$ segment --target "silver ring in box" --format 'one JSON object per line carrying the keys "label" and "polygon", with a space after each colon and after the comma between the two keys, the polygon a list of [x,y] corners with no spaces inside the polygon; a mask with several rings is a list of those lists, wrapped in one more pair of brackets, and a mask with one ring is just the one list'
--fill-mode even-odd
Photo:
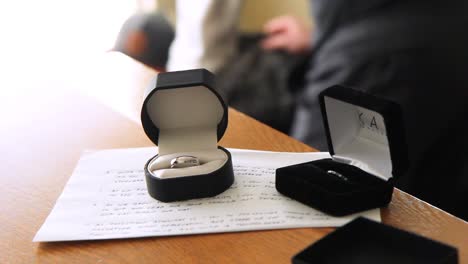
{"label": "silver ring in box", "polygon": [[171,160],[170,164],[171,164],[170,168],[184,168],[188,167],[199,166],[200,164],[199,160],[197,157],[191,156],[180,156]]}

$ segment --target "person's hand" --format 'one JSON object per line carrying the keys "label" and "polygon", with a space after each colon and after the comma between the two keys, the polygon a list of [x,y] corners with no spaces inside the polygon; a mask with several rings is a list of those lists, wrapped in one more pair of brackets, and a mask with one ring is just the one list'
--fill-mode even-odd
{"label": "person's hand", "polygon": [[260,45],[267,50],[273,50],[282,49],[294,54],[306,52],[310,50],[312,41],[311,36],[312,35],[311,28],[297,18],[292,16],[281,16],[271,20],[265,24],[264,29],[266,36]]}

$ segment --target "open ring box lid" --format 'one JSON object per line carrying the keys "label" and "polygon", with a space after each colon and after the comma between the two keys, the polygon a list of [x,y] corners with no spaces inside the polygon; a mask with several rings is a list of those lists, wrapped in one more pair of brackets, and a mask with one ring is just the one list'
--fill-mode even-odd
{"label": "open ring box lid", "polygon": [[[155,199],[166,202],[214,196],[224,191],[230,187],[234,180],[231,154],[225,149],[216,145],[223,136],[228,124],[228,110],[227,106],[221,97],[215,90],[215,76],[204,68],[184,71],[161,73],[155,78],[148,90],[142,107],[141,118],[144,130],[147,135],[158,147],[158,154],[149,160],[144,167],[149,194]],[[192,156],[198,158],[201,165],[183,168],[171,168],[171,160],[182,156]]]}
{"label": "open ring box lid", "polygon": [[336,216],[341,216],[387,205],[391,200],[394,184],[394,179],[405,173],[408,166],[407,148],[404,133],[402,114],[399,105],[387,100],[348,88],[337,85],[324,90],[319,96],[324,125],[326,132],[331,159],[323,159],[276,169],[276,188],[281,193],[326,213]]}

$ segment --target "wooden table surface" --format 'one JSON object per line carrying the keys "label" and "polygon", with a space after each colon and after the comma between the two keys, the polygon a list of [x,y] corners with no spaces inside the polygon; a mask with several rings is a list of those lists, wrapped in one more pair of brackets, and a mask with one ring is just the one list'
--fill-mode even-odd
{"label": "wooden table surface", "polygon": [[[112,107],[100,97],[74,89],[67,89],[66,82],[55,85],[45,81],[29,89],[1,94],[0,114],[2,127],[0,131],[1,170],[0,179],[0,263],[225,263],[289,263],[292,256],[308,245],[332,231],[332,228],[310,228],[183,236],[93,241],[42,243],[32,243],[33,237],[48,215],[72,172],[83,149],[125,148],[151,146],[139,123],[131,120],[137,110],[126,115],[116,107]],[[460,263],[468,263],[468,227],[467,223],[401,191],[395,190],[393,200],[390,205],[382,210],[382,218],[384,223],[453,245],[459,249]],[[268,127],[230,108],[229,115],[230,121],[226,134],[219,144],[226,147],[278,151],[301,152],[314,151],[310,147]],[[140,94],[148,79],[154,72],[123,56],[112,54],[100,62],[123,66],[113,67],[101,76],[117,78],[132,74],[131,81],[112,81],[114,91],[132,91],[136,94]],[[133,107],[139,107],[140,96],[134,96]],[[83,74],[82,78],[90,77]]]}

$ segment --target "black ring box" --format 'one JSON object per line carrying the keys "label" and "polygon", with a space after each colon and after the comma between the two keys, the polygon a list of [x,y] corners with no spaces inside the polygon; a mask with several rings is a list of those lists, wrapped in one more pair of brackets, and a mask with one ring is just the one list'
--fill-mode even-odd
{"label": "black ring box", "polygon": [[[204,69],[195,69],[193,70],[159,73],[150,86],[146,94],[141,113],[141,119],[144,130],[147,135],[158,147],[158,154],[148,160],[144,167],[148,191],[151,196],[159,201],[168,202],[215,196],[223,192],[233,184],[234,177],[231,154],[224,148],[216,145],[223,136],[228,124],[228,108],[221,96],[215,90],[215,76],[210,72]],[[200,166],[185,168],[170,168],[170,161],[179,156],[195,156],[201,160]]]}
{"label": "black ring box", "polygon": [[395,263],[402,264],[422,263],[427,264],[454,264],[458,263],[458,252],[456,248],[430,239],[361,217],[359,217],[329,234],[300,252],[291,259],[293,264],[331,263],[336,264],[372,264],[376,263],[383,264],[391,264]]}
{"label": "black ring box", "polygon": [[276,189],[281,193],[287,196],[333,216],[342,216],[374,208],[385,206],[391,201],[395,179],[404,174],[408,167],[408,158],[401,110],[398,104],[343,86],[337,85],[324,90],[319,96],[324,125],[326,132],[329,149],[332,158],[313,161],[280,168],[276,169]]}

